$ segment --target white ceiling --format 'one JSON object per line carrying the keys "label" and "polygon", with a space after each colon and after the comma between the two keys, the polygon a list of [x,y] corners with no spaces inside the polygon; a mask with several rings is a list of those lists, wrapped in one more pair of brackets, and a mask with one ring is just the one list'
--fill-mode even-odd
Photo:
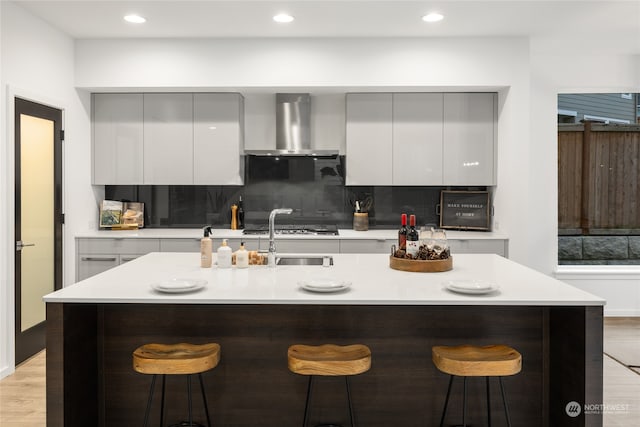
{"label": "white ceiling", "polygon": [[[640,0],[607,0],[603,1],[577,0],[546,1],[538,0],[489,0],[389,1],[341,0],[335,1],[302,0],[286,1],[254,0],[216,1],[177,1],[173,0],[121,1],[87,0],[64,1],[50,0],[40,1],[14,0],[25,8],[75,38],[154,38],[269,37],[491,37],[517,36],[531,37],[534,47],[538,45],[570,50],[603,48],[628,53],[640,53]],[[446,16],[440,23],[428,24],[421,21],[421,16],[435,9]],[[273,22],[271,17],[284,10],[296,17],[293,23],[284,25]],[[128,24],[121,18],[126,14],[135,12],[145,17],[148,21],[142,25]]]}

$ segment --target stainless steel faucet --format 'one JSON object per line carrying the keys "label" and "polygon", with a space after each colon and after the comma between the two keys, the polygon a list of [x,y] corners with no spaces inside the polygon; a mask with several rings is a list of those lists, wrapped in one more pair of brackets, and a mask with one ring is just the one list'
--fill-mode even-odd
{"label": "stainless steel faucet", "polygon": [[289,208],[281,208],[272,210],[269,216],[269,243],[268,254],[267,258],[269,267],[276,267],[276,258],[275,235],[275,216],[278,214],[291,214],[293,210]]}

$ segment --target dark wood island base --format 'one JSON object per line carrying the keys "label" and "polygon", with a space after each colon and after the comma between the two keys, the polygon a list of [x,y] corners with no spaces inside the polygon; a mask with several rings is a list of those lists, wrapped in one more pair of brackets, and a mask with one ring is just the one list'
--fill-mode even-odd
{"label": "dark wood island base", "polygon": [[[142,343],[217,342],[222,347],[220,366],[204,376],[214,426],[299,426],[302,420],[307,381],[287,370],[287,348],[292,344],[366,344],[372,351],[372,370],[352,378],[351,388],[357,424],[368,427],[438,426],[449,378],[437,370],[430,359],[432,345],[505,344],[516,348],[523,356],[522,373],[504,380],[513,426],[603,426],[601,413],[567,414],[566,405],[574,401],[581,405],[602,404],[602,306],[542,306],[312,305],[117,304],[47,303],[47,427],[114,427],[142,425],[150,378],[132,370],[132,351]],[[321,378],[316,384],[309,425],[325,422],[349,425],[343,383],[333,378]],[[487,425],[484,380],[469,380],[468,422],[474,426]],[[185,379],[168,378],[168,404],[165,420],[179,422],[186,411],[185,387],[170,387],[171,382]],[[460,422],[462,390],[454,385],[448,413],[448,424]],[[496,427],[505,425],[497,386],[492,389],[493,422]],[[203,420],[204,413],[195,399],[195,420]],[[154,413],[150,424],[158,424]]]}

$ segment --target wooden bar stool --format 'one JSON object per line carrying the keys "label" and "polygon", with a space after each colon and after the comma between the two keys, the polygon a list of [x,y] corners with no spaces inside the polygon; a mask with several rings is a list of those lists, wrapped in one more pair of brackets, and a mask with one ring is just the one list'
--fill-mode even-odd
{"label": "wooden bar stool", "polygon": [[462,425],[466,427],[466,383],[467,377],[482,376],[486,377],[488,425],[491,426],[490,394],[489,377],[498,376],[507,424],[510,427],[511,425],[502,379],[503,376],[515,375],[521,371],[522,361],[522,355],[514,349],[504,345],[477,346],[467,345],[459,346],[433,346],[432,351],[432,360],[436,367],[441,371],[450,375],[450,379],[440,425],[443,426],[454,376],[463,376],[463,412]]}
{"label": "wooden bar stool", "polygon": [[211,426],[202,374],[216,367],[220,359],[220,346],[215,343],[211,343],[199,345],[182,343],[178,344],[145,344],[133,351],[133,368],[136,372],[153,375],[144,420],[144,426],[146,427],[148,423],[155,385],[156,375],[162,375],[162,394],[160,416],[160,426],[163,426],[164,418],[165,384],[166,375],[187,375],[189,418],[188,425],[193,427],[191,380],[191,374],[198,374],[207,421],[207,426]]}
{"label": "wooden bar stool", "polygon": [[307,425],[308,410],[312,389],[312,384],[314,376],[344,376],[348,401],[351,426],[355,426],[349,383],[349,376],[361,374],[369,370],[371,365],[371,351],[367,346],[358,344],[343,346],[327,344],[317,346],[301,345],[291,345],[288,350],[288,367],[291,372],[301,375],[309,376],[303,423],[303,427]]}

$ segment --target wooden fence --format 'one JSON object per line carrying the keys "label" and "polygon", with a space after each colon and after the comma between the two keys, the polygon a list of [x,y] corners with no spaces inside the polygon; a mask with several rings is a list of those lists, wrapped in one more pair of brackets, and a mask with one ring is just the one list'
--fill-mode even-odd
{"label": "wooden fence", "polygon": [[585,122],[584,124],[558,125],[558,216],[559,229],[570,230],[584,234],[603,234],[607,230],[640,230],[640,125],[609,125],[591,122]]}

